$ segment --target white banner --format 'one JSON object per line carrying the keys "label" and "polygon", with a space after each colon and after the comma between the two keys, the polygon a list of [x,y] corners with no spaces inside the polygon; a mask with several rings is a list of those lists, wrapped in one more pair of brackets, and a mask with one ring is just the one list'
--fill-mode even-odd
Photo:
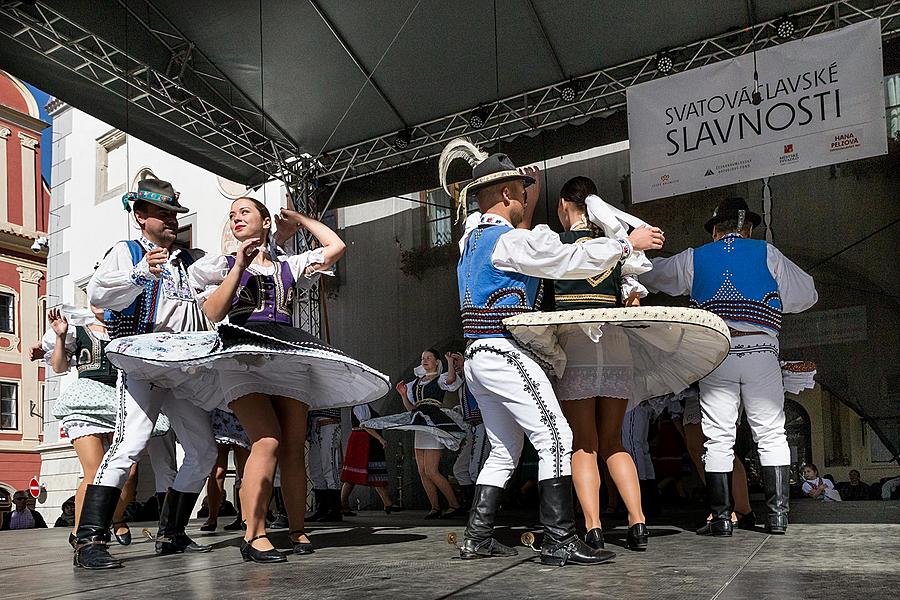
{"label": "white banner", "polygon": [[873,19],[801,40],[786,43],[755,53],[761,102],[754,104],[754,55],[749,54],[630,87],[627,91],[632,200],[639,202],[887,153],[880,20]]}

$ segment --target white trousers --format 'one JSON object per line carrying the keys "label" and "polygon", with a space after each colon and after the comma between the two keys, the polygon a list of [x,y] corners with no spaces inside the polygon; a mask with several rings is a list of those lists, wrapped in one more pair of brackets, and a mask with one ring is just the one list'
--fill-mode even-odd
{"label": "white trousers", "polygon": [[128,377],[120,373],[117,388],[118,401],[115,431],[112,444],[104,456],[95,479],[95,484],[122,488],[130,470],[150,441],[154,424],[161,410],[165,412],[175,433],[185,452],[185,458],[171,486],[179,492],[200,493],[204,485],[217,456],[217,449],[211,429],[209,413],[198,407],[185,398],[177,398],[174,390],[156,386],[149,382]]}
{"label": "white trousers", "polygon": [[524,435],[528,436],[539,457],[538,478],[542,480],[571,475],[572,432],[562,412],[547,375],[535,360],[512,340],[505,338],[488,338],[474,341],[466,351],[465,371],[466,383],[478,401],[490,446],[490,452],[477,479],[479,485],[505,486],[517,465],[524,443]]}
{"label": "white trousers", "polygon": [[466,437],[461,446],[456,460],[453,467],[454,476],[460,485],[473,485],[477,482],[480,471],[490,452],[490,443],[487,438],[486,430],[483,423],[474,426],[466,425]]}
{"label": "white trousers", "polygon": [[309,436],[310,446],[308,459],[309,469],[309,476],[315,490],[337,490],[341,489],[340,475],[342,466],[342,432],[340,423],[328,424],[319,426],[314,418]]}
{"label": "white trousers", "polygon": [[622,444],[633,459],[640,480],[655,480],[655,471],[650,452],[649,437],[649,428],[653,412],[651,408],[644,403],[640,403],[625,413],[622,428]]}
{"label": "white trousers", "polygon": [[739,412],[742,405],[757,446],[762,466],[778,466],[790,464],[790,453],[785,433],[784,394],[781,369],[778,358],[779,348],[777,337],[761,333],[756,335],[733,337],[731,349],[725,361],[700,382],[700,405],[702,413],[702,428],[706,437],[704,463],[707,472],[729,472],[733,470],[734,448]]}
{"label": "white trousers", "polygon": [[147,450],[154,473],[155,481],[155,488],[157,492],[166,492],[169,488],[174,486],[174,482],[178,471],[175,443],[175,437],[171,429],[164,435],[151,437],[147,444]]}

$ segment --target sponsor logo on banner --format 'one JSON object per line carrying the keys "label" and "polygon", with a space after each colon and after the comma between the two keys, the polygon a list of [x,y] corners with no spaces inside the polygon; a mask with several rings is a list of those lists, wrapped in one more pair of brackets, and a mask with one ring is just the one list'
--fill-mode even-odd
{"label": "sponsor logo on banner", "polygon": [[793,143],[783,144],[783,150],[782,154],[779,158],[779,165],[783,165],[793,163],[799,160],[799,153],[794,151],[794,147]]}
{"label": "sponsor logo on banner", "polygon": [[667,173],[658,177],[658,182],[654,183],[652,187],[659,188],[679,183],[679,180],[672,178],[671,174]]}
{"label": "sponsor logo on banner", "polygon": [[830,152],[861,147],[861,144],[859,140],[852,131],[834,135],[834,136],[829,149]]}
{"label": "sponsor logo on banner", "polygon": [[[887,129],[884,125],[883,58],[880,19],[869,19],[855,24],[730,59],[627,87],[632,202],[644,201],[791,172],[887,153]],[[759,73],[759,82],[754,82],[754,71]]]}

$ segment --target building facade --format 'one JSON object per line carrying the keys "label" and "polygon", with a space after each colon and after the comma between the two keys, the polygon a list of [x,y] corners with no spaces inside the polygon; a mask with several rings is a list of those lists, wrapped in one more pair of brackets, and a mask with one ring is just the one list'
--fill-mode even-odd
{"label": "building facade", "polygon": [[40,119],[36,99],[22,82],[0,70],[0,511],[8,509],[9,498],[15,490],[26,489],[31,478],[40,474],[41,458],[38,449],[43,439],[43,367],[28,360],[29,351],[43,333],[47,259],[46,242],[50,192],[40,173],[41,133],[49,124]]}

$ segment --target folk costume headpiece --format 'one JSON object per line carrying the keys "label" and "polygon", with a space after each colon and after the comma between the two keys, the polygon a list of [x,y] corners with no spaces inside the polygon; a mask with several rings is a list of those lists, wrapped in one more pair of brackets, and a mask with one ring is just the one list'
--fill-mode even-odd
{"label": "folk costume headpiece", "polygon": [[713,215],[705,224],[705,230],[712,235],[715,225],[727,221],[733,220],[737,222],[738,229],[742,229],[747,223],[751,224],[754,228],[759,226],[761,219],[760,215],[751,211],[748,206],[746,200],[740,197],[728,197],[721,201]]}
{"label": "folk costume headpiece", "polygon": [[460,192],[456,206],[457,222],[463,218],[467,211],[467,196],[476,195],[479,190],[508,181],[521,180],[527,188],[535,182],[534,178],[523,174],[519,171],[506,154],[500,153],[489,155],[466,138],[456,138],[448,143],[443,150],[439,160],[439,176],[441,185],[450,196],[452,196],[447,180],[447,172],[452,161],[461,158],[466,160],[472,168],[472,179]]}
{"label": "folk costume headpiece", "polygon": [[187,213],[189,209],[180,205],[178,201],[180,193],[175,191],[171,183],[161,180],[153,178],[146,178],[138,182],[138,191],[125,194],[122,198],[123,207],[127,212],[131,212],[131,202],[142,200],[168,210],[178,213]]}

